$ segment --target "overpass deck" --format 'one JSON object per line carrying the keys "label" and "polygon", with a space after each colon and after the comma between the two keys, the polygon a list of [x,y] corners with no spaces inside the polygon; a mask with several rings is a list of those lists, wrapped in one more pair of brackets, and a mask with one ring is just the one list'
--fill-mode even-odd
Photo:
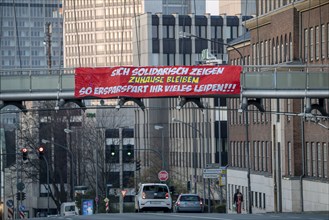
{"label": "overpass deck", "polygon": [[[311,66],[299,65],[279,66],[244,66],[241,76],[241,94],[232,96],[249,99],[252,98],[329,98],[329,65],[323,65]],[[44,100],[77,99],[74,95],[75,82],[74,73],[74,68],[70,69],[22,69],[0,70],[0,101],[4,102],[9,101],[27,101]]]}

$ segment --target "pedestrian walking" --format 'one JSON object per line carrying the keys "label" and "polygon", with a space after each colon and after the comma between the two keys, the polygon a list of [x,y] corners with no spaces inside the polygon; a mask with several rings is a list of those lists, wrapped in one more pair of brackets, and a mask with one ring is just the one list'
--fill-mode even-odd
{"label": "pedestrian walking", "polygon": [[234,195],[234,203],[236,208],[236,212],[239,214],[241,213],[241,209],[243,200],[243,196],[241,192],[240,193],[239,189],[236,189],[236,193]]}

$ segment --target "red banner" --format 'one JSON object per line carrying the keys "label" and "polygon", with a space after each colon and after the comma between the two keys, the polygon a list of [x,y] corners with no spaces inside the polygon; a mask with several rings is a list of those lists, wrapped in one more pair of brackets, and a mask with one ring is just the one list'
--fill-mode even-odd
{"label": "red banner", "polygon": [[240,74],[242,70],[242,66],[227,66],[157,66],[135,67],[91,68],[76,68],[75,73],[75,96],[80,98],[85,97],[110,98],[124,97],[141,98],[166,97],[189,96],[210,96],[240,94]]}

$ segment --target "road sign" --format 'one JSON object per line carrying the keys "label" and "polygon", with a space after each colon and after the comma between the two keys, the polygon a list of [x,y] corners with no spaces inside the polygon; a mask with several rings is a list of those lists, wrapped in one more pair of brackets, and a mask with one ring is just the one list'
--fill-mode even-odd
{"label": "road sign", "polygon": [[99,199],[97,195],[95,198],[95,202],[98,203]]}
{"label": "road sign", "polygon": [[206,164],[206,168],[213,169],[217,169],[221,168],[221,165],[218,163],[214,163],[210,164]]}
{"label": "road sign", "polygon": [[168,172],[164,170],[163,170],[158,173],[158,177],[160,181],[167,181],[169,177]]}
{"label": "road sign", "polygon": [[125,196],[127,192],[127,190],[121,190],[122,197],[126,197]]}
{"label": "road sign", "polygon": [[17,190],[22,191],[24,190],[25,186],[26,185],[22,182],[18,182],[20,183],[17,183]]}
{"label": "road sign", "polygon": [[215,179],[219,178],[219,174],[205,173],[203,174],[203,178],[208,179]]}
{"label": "road sign", "polygon": [[104,200],[105,203],[109,202],[109,200],[110,199],[106,198]]}
{"label": "road sign", "polygon": [[14,201],[12,199],[8,199],[10,200],[7,200],[6,205],[10,208],[14,207]]}
{"label": "road sign", "polygon": [[19,209],[22,213],[25,209],[25,206],[24,205],[20,205],[19,208]]}
{"label": "road sign", "polygon": [[222,171],[222,169],[203,169],[203,174],[220,174]]}

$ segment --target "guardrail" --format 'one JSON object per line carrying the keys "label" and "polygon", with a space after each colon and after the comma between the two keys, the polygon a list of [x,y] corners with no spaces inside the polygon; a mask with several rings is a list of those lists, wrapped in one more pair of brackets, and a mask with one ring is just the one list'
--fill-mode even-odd
{"label": "guardrail", "polygon": [[241,93],[242,97],[251,98],[329,98],[329,65],[315,65],[311,66],[301,65],[284,65],[278,66],[246,66],[242,74],[241,81],[242,92]]}

